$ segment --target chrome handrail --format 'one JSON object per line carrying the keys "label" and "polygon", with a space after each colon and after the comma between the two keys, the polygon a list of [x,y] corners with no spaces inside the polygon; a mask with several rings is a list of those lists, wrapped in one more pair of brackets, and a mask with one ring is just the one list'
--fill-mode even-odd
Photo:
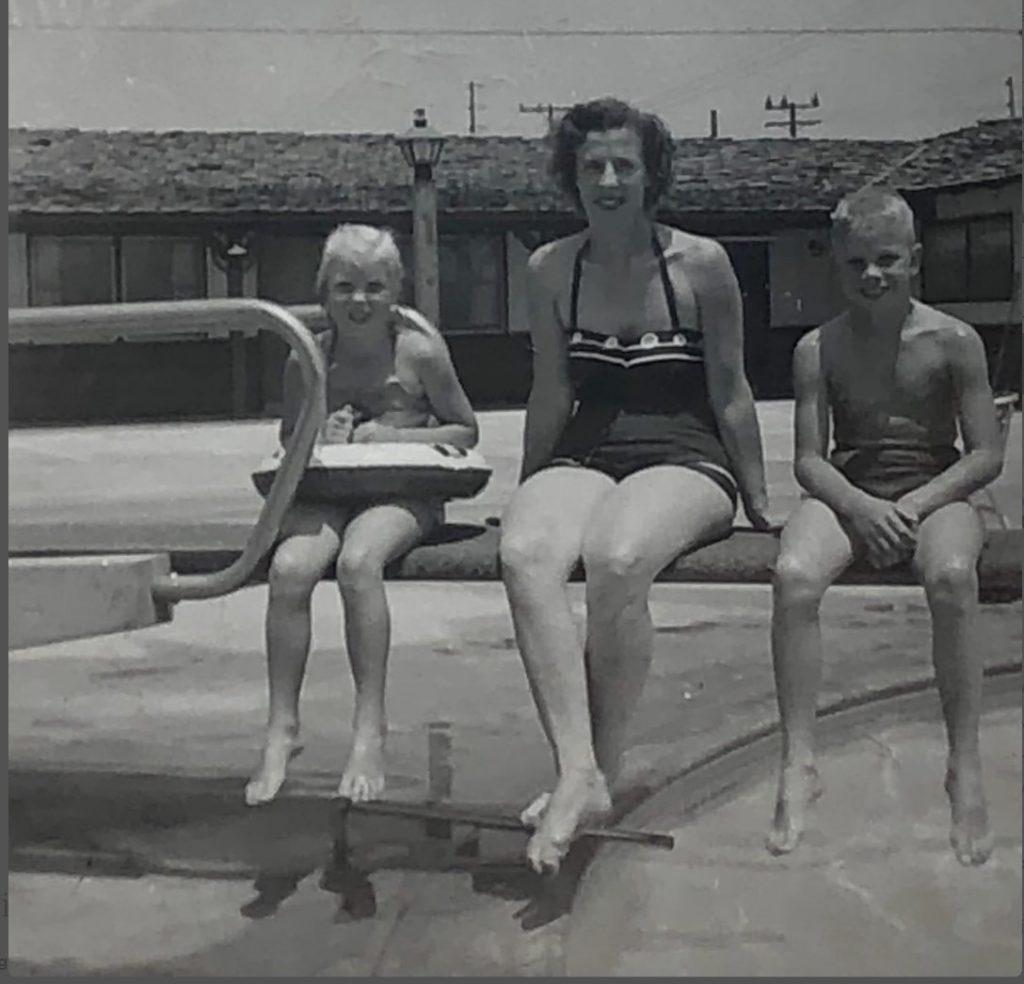
{"label": "chrome handrail", "polygon": [[274,303],[252,298],[235,298],[11,309],[8,313],[8,344],[58,344],[73,341],[76,334],[87,333],[92,341],[194,336],[197,331],[226,336],[233,331],[252,331],[253,323],[282,337],[297,356],[304,386],[304,399],[295,428],[286,441],[284,457],[242,554],[227,568],[207,575],[169,575],[157,578],[151,589],[155,600],[166,602],[212,598],[228,594],[244,585],[276,539],[326,415],[326,369],[320,347],[311,331],[293,314]]}

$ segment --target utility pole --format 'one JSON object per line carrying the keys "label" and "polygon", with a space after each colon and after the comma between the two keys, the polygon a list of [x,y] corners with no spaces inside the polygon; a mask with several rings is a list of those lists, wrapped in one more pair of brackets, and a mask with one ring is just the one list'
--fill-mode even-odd
{"label": "utility pole", "polygon": [[569,105],[557,105],[550,103],[541,103],[530,106],[520,103],[519,108],[520,113],[547,113],[549,128],[553,128],[554,124],[554,116],[556,112],[566,112],[573,108]]}
{"label": "utility pole", "polygon": [[1008,92],[1007,106],[1010,118],[1016,118],[1016,110],[1014,84],[1014,80],[1012,76],[1008,76],[1005,81]]}
{"label": "utility pole", "polygon": [[818,94],[814,93],[810,102],[804,103],[791,102],[785,94],[777,105],[773,104],[770,94],[765,100],[765,111],[778,111],[788,113],[788,121],[769,121],[764,124],[765,127],[788,127],[790,138],[796,138],[798,134],[798,127],[817,125],[821,123],[821,119],[797,119],[797,111],[802,109],[819,108],[820,104]]}
{"label": "utility pole", "polygon": [[479,83],[473,81],[468,82],[469,94],[469,134],[476,134],[477,130],[477,115],[476,92]]}

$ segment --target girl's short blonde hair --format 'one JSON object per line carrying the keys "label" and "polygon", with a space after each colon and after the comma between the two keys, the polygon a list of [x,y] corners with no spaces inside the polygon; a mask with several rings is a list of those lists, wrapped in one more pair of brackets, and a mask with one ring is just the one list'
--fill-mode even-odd
{"label": "girl's short blonde hair", "polygon": [[322,299],[326,293],[328,273],[333,262],[340,260],[352,262],[383,260],[386,264],[396,292],[400,290],[404,275],[404,270],[401,255],[392,233],[388,230],[361,224],[343,224],[336,227],[329,235],[324,244],[315,282],[316,293]]}

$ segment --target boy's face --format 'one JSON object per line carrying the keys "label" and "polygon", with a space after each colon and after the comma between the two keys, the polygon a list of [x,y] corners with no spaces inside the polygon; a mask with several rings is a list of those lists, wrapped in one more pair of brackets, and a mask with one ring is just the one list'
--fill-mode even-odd
{"label": "boy's face", "polygon": [[376,326],[386,322],[399,295],[392,268],[385,260],[372,258],[353,259],[338,259],[331,263],[326,279],[324,304],[331,319],[339,326],[365,327]]}
{"label": "boy's face", "polygon": [[631,217],[643,210],[647,178],[639,135],[631,127],[591,132],[577,152],[576,165],[577,186],[581,203],[588,219],[604,220],[614,216]]}
{"label": "boy's face", "polygon": [[899,223],[886,222],[867,229],[851,230],[833,240],[840,285],[846,301],[852,306],[873,311],[893,299],[901,300],[909,296],[912,280],[919,270],[921,248]]}

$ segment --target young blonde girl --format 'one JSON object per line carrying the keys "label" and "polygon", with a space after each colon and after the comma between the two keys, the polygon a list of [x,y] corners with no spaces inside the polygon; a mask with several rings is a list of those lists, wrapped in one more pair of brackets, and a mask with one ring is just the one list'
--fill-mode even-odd
{"label": "young blonde girl", "polygon": [[[245,789],[246,802],[252,806],[273,800],[284,782],[289,760],[300,750],[298,703],[311,639],[311,597],[318,580],[331,569],[335,572],[344,612],[344,635],[355,686],[355,709],[352,747],[339,784],[338,794],[359,801],[379,797],[385,785],[384,745],[387,728],[384,701],[386,664],[390,643],[390,618],[383,580],[384,565],[420,542],[440,520],[439,503],[410,497],[378,502],[324,504],[296,503],[289,514],[271,561],[266,625],[270,710],[262,761]],[[473,448],[479,436],[475,416],[456,374],[441,333],[417,312],[398,304],[403,263],[390,233],[363,225],[341,225],[326,239],[315,285],[331,327],[319,338],[328,368],[327,415],[320,443],[426,442]],[[302,383],[297,361],[290,357],[284,369],[284,408],[280,432],[282,445],[294,427],[302,401]]]}

